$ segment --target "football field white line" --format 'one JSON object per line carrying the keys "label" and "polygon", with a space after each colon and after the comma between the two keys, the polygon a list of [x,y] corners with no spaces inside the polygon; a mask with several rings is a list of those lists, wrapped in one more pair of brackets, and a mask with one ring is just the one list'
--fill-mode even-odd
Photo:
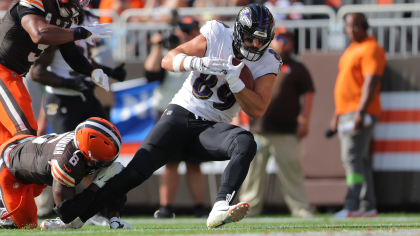
{"label": "football field white line", "polygon": [[[420,217],[388,217],[366,218],[357,218],[345,219],[323,218],[318,217],[310,219],[296,218],[278,218],[269,217],[265,218],[246,218],[239,222],[244,223],[278,223],[282,222],[286,223],[313,222],[335,222],[358,221],[366,223],[371,222],[381,222],[385,221],[400,222],[420,222]],[[167,224],[193,223],[202,223],[200,222],[206,223],[206,219],[122,219],[129,223],[152,224],[150,223],[160,224],[158,223]]]}

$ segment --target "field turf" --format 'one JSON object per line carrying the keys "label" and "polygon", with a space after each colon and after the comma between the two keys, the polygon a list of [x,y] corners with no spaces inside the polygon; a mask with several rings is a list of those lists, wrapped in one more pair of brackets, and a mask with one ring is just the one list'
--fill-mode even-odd
{"label": "field turf", "polygon": [[12,230],[0,229],[0,235],[14,235],[18,236],[23,235],[81,235],[85,236],[96,235],[100,236],[111,235],[201,235],[205,234],[216,235],[241,235],[245,234],[252,235],[420,235],[420,214],[404,214],[395,213],[393,214],[381,214],[376,218],[362,218],[342,220],[331,219],[331,215],[321,214],[313,219],[301,219],[282,216],[265,216],[250,218],[246,218],[240,222],[228,224],[221,228],[209,230],[206,226],[206,219],[199,219],[183,217],[178,217],[174,219],[161,220],[157,219],[142,217],[128,217],[122,218],[136,228],[132,230],[112,230],[106,227],[84,225],[82,229],[76,230],[41,231],[40,228],[33,230],[20,230],[16,229]]}

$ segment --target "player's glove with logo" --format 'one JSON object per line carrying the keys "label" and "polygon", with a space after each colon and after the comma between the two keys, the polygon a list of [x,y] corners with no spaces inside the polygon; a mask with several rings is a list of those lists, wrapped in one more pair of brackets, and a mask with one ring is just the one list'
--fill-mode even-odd
{"label": "player's glove with logo", "polygon": [[86,80],[86,76],[82,75],[78,75],[72,79],[63,79],[60,85],[60,87],[72,89],[74,90],[83,92],[94,88],[95,86],[95,85],[92,81],[88,81]]}
{"label": "player's glove with logo", "polygon": [[108,76],[104,73],[102,69],[96,69],[92,71],[91,78],[94,83],[103,88],[107,91],[109,91],[109,81]]}
{"label": "player's glove with logo", "polygon": [[105,39],[109,39],[111,38],[112,30],[108,28],[111,25],[108,23],[104,24],[100,24],[97,22],[95,22],[91,25],[83,26],[83,28],[84,28],[90,32],[91,32],[92,35],[85,39],[84,40],[91,45],[94,45],[92,39],[98,39],[96,38]]}
{"label": "player's glove with logo", "polygon": [[121,163],[117,162],[113,162],[109,167],[105,167],[101,169],[97,175],[96,179],[92,182],[95,184],[99,187],[102,188],[110,178],[111,178],[122,171],[124,168],[124,167]]}
{"label": "player's glove with logo", "polygon": [[227,64],[229,68],[225,76],[225,80],[229,85],[230,89],[233,93],[237,93],[241,91],[245,86],[245,84],[239,78],[241,71],[244,66],[244,62],[241,62],[239,65],[235,66],[232,63],[233,56],[231,54],[228,59],[228,64]]}
{"label": "player's glove with logo", "polygon": [[[213,75],[222,76],[224,75],[223,70],[228,70],[228,66],[227,65],[228,61],[220,58],[216,58],[202,57],[203,58],[194,57],[191,61],[191,67],[193,70],[197,70],[204,74],[209,74]],[[184,66],[185,68],[185,63]]]}
{"label": "player's glove with logo", "polygon": [[112,217],[109,222],[111,230],[112,229],[132,229],[135,228],[126,222],[119,219],[121,218],[118,217]]}

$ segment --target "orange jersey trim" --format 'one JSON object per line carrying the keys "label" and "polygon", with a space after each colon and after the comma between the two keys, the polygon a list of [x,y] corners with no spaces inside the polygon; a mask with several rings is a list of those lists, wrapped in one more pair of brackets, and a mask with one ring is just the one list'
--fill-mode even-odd
{"label": "orange jersey trim", "polygon": [[52,167],[52,174],[55,179],[62,184],[69,187],[75,187],[75,183],[74,179],[65,173],[59,166],[57,160],[55,160],[55,159],[51,161],[50,164]]}

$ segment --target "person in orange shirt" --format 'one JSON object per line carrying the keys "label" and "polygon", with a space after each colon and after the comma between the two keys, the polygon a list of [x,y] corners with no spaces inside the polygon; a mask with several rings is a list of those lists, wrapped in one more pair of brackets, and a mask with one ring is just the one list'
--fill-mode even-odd
{"label": "person in orange shirt", "polygon": [[[373,131],[374,126],[377,121],[381,111],[380,99],[379,95],[380,87],[380,81],[386,64],[385,53],[384,49],[379,45],[373,36],[368,36],[367,31],[369,27],[366,17],[360,13],[350,13],[345,18],[345,32],[352,43],[345,51],[341,57],[339,63],[339,71],[336,82],[334,94],[336,109],[330,124],[331,131],[339,131],[340,137],[342,162],[346,172],[346,178],[348,187],[348,191],[343,209],[334,215],[335,218],[360,217],[360,216],[373,217],[377,215],[376,202],[373,186],[372,172],[367,159],[368,155],[369,144]],[[340,126],[353,123],[355,128],[349,132],[340,132]]]}
{"label": "person in orange shirt", "polygon": [[[145,6],[145,2],[142,0],[101,0],[99,5],[99,9],[102,10],[114,10],[119,14],[121,14],[124,10],[128,9],[137,8],[142,8]],[[105,16],[100,17],[99,22],[102,23],[112,23],[112,18],[109,16],[105,15]]]}

